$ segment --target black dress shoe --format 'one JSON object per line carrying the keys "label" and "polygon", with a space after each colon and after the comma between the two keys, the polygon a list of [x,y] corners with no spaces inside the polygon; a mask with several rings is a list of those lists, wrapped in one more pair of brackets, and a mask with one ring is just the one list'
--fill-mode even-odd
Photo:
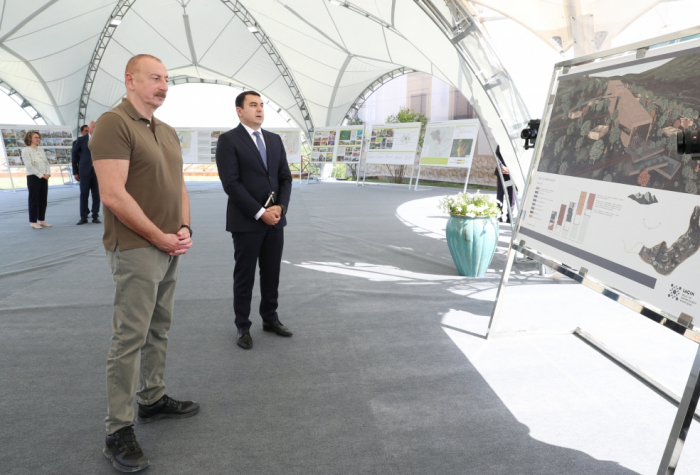
{"label": "black dress shoe", "polygon": [[92,223],[100,224],[101,222],[99,218],[97,217],[96,217],[92,219]]}
{"label": "black dress shoe", "polygon": [[81,225],[89,223],[87,219],[80,219],[76,224],[77,225]]}
{"label": "black dress shoe", "polygon": [[242,348],[247,350],[253,348],[253,342],[248,329],[239,329],[238,334],[237,345]]}
{"label": "black dress shoe", "polygon": [[143,470],[149,466],[149,462],[140,447],[135,437],[134,431],[132,426],[128,426],[106,436],[106,441],[103,453],[112,463],[115,468],[122,472],[135,472]]}
{"label": "black dress shoe", "polygon": [[276,321],[272,323],[263,323],[263,330],[269,332],[273,332],[281,336],[290,337],[294,334],[279,321]]}
{"label": "black dress shoe", "polygon": [[138,412],[136,420],[138,423],[143,424],[166,418],[179,419],[191,417],[195,415],[199,412],[200,408],[199,403],[192,401],[176,401],[165,394],[162,398],[152,405],[146,405],[138,404]]}

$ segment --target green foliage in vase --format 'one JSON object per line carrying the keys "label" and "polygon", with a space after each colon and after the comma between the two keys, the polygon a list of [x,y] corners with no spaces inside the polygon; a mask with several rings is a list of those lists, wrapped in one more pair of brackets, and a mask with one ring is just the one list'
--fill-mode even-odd
{"label": "green foliage in vase", "polygon": [[438,204],[439,209],[447,213],[454,215],[470,217],[484,217],[495,218],[501,216],[501,210],[499,207],[499,202],[494,196],[482,194],[478,190],[475,194],[465,193],[460,193],[456,195],[443,197]]}

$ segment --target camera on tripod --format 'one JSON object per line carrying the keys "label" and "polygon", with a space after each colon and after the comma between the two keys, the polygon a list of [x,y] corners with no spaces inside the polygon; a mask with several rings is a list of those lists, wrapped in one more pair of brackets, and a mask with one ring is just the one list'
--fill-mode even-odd
{"label": "camera on tripod", "polygon": [[700,132],[696,130],[677,131],[677,153],[680,155],[690,155],[692,159],[696,160],[700,159],[700,140],[699,142]]}
{"label": "camera on tripod", "polygon": [[533,119],[528,122],[527,128],[523,129],[521,133],[521,138],[525,140],[524,149],[527,150],[534,147],[541,121],[540,119]]}

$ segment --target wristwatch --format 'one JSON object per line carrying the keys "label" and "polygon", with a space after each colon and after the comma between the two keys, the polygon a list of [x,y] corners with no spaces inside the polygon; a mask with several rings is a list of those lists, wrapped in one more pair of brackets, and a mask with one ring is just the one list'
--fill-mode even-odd
{"label": "wristwatch", "polygon": [[192,238],[193,234],[192,228],[188,225],[184,224],[182,224],[180,228],[180,229],[185,228],[187,228],[190,234],[190,238]]}
{"label": "wristwatch", "polygon": [[279,206],[281,207],[282,211],[282,215],[286,215],[287,211],[287,207],[285,205],[281,204]]}

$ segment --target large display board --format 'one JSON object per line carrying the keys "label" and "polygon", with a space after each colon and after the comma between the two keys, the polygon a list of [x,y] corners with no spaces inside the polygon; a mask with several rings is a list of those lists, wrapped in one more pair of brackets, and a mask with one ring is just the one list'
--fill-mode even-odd
{"label": "large display board", "polygon": [[480,125],[478,119],[467,119],[454,121],[432,122],[427,124],[424,142],[419,162],[420,166],[433,166],[459,168],[470,168],[475,150]]}
{"label": "large display board", "polygon": [[557,74],[551,94],[556,94],[541,128],[518,236],[529,247],[575,268],[586,267],[588,275],[637,299],[673,315],[700,316],[700,281],[697,276],[700,268],[700,254],[696,254],[700,241],[700,162],[676,154],[676,131],[699,128],[700,90],[700,40],[695,40],[652,48],[641,58],[634,54],[588,63]]}
{"label": "large display board", "polygon": [[71,163],[71,153],[73,138],[71,127],[65,126],[19,125],[0,125],[0,133],[2,136],[2,144],[8,167],[15,168],[25,167],[21,157],[21,149],[25,147],[24,139],[27,132],[31,130],[39,132],[42,138],[39,148],[43,149],[48,161],[52,165],[63,165]]}
{"label": "large display board", "polygon": [[[215,163],[215,154],[219,136],[231,129],[226,127],[212,128],[187,128],[175,127],[180,142],[184,164],[210,164]],[[280,135],[287,154],[288,163],[301,163],[301,131],[298,129],[284,128],[265,128],[263,129]]]}
{"label": "large display board", "polygon": [[393,165],[413,165],[415,161],[415,157],[419,141],[421,126],[420,122],[412,123],[397,123],[377,125],[372,125],[367,132],[369,139],[369,147],[366,160],[366,163]]}

